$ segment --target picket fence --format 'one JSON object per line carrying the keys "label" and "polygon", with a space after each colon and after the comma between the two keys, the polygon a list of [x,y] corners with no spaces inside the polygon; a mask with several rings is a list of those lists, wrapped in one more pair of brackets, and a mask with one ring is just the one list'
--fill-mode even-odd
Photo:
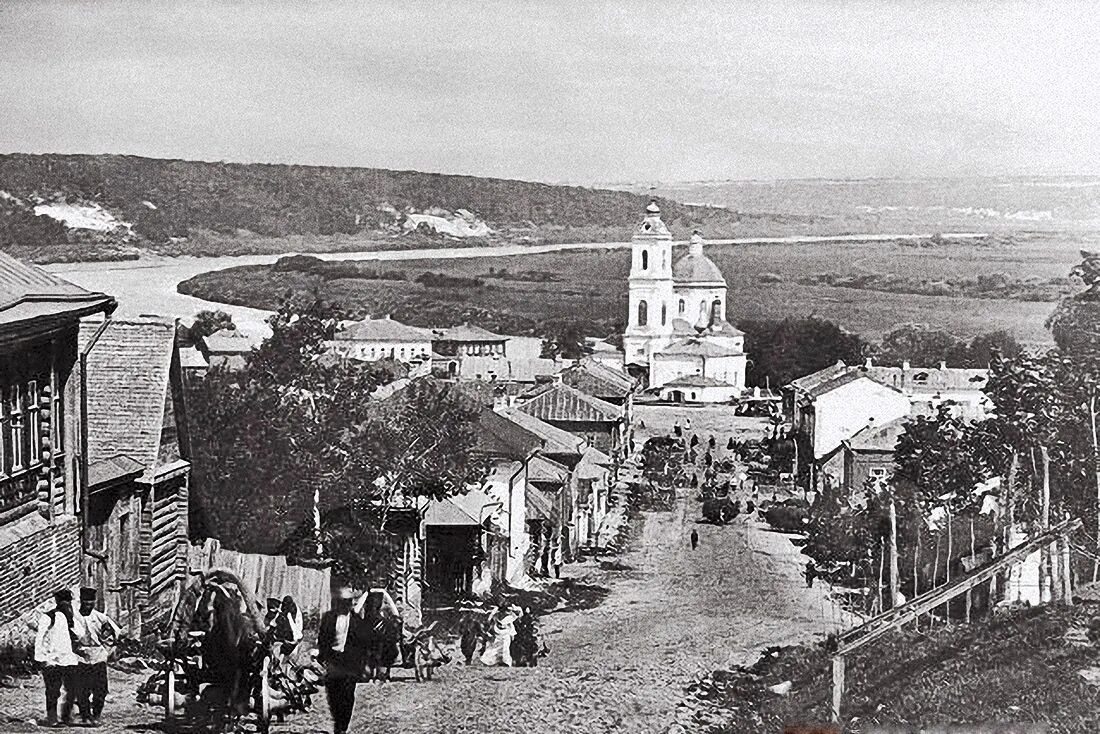
{"label": "picket fence", "polygon": [[188,566],[193,573],[218,568],[228,569],[237,575],[244,583],[249,585],[259,603],[263,606],[268,598],[282,598],[287,595],[291,595],[305,616],[319,615],[329,609],[331,569],[310,567],[291,564],[282,556],[243,553],[223,548],[217,539],[208,539],[200,546],[191,546]]}

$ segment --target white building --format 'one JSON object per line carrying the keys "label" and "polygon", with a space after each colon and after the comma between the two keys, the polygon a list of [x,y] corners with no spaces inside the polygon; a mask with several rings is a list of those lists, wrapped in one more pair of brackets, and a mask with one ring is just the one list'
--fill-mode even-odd
{"label": "white building", "polygon": [[697,232],[692,236],[687,254],[673,261],[672,237],[655,202],[651,202],[633,240],[629,289],[628,324],[623,337],[625,364],[646,371],[650,388],[660,388],[679,379],[706,380],[708,397],[738,395],[744,389],[747,358],[743,349],[744,334],[726,321],[727,284],[719,269],[704,253],[704,241]]}
{"label": "white building", "polygon": [[336,333],[331,343],[332,351],[346,358],[362,361],[374,361],[382,359],[392,359],[406,364],[427,362],[431,360],[432,331],[407,325],[386,316],[382,318],[370,318],[349,324]]}

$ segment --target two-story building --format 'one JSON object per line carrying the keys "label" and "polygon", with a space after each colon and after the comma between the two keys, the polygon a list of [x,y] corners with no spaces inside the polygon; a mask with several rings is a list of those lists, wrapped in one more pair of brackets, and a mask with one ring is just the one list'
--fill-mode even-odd
{"label": "two-story building", "polygon": [[80,319],[98,314],[111,314],[117,303],[107,294],[90,292],[0,252],[0,648],[26,643],[27,624],[55,590],[80,584],[83,553],[80,517],[86,512],[82,448],[82,384],[78,340]]}
{"label": "two-story building", "polygon": [[368,318],[361,321],[348,323],[336,332],[329,345],[333,352],[346,358],[366,362],[388,359],[407,364],[429,364],[431,360],[433,332],[408,325],[392,319],[388,315],[380,318]]}
{"label": "two-story building", "polygon": [[190,456],[185,407],[183,378],[173,321],[144,316],[139,319],[84,323],[80,340],[86,357],[88,482],[87,512],[84,517],[85,546],[84,579],[88,585],[96,587],[108,613],[125,628],[136,634],[170,613],[180,586],[187,581]]}

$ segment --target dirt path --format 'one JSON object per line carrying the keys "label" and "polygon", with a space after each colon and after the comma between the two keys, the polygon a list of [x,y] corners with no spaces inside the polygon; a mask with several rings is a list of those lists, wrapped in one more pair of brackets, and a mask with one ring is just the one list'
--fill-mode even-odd
{"label": "dirt path", "polygon": [[[429,683],[360,684],[352,731],[418,733],[511,732],[665,732],[674,719],[686,685],[695,677],[718,668],[751,661],[762,647],[801,640],[835,627],[841,621],[821,589],[806,590],[801,574],[801,559],[787,537],[741,522],[723,528],[696,523],[701,505],[684,494],[671,512],[647,513],[638,543],[607,571],[591,563],[567,567],[570,576],[611,589],[605,601],[594,609],[547,614],[541,628],[552,651],[537,669],[519,669],[448,665]],[[134,677],[116,680],[102,733],[163,730],[158,711],[133,704]],[[21,718],[36,715],[41,698],[40,681],[35,679],[27,690],[0,690],[0,711]],[[274,734],[310,734],[332,730],[325,705],[322,699],[310,715],[296,715],[272,729]],[[687,538],[693,526],[700,532],[700,547],[692,552]],[[0,730],[34,731],[33,726],[8,721]]]}
{"label": "dirt path", "polygon": [[[637,549],[620,558],[622,570],[602,571],[590,565],[573,568],[574,575],[612,589],[606,601],[595,609],[546,615],[541,626],[552,651],[538,669],[517,669],[447,666],[433,682],[419,685],[402,682],[360,686],[353,729],[359,731],[433,732],[664,732],[672,723],[685,686],[696,676],[733,664],[750,662],[762,647],[801,640],[833,628],[841,621],[820,588],[807,591],[801,573],[801,561],[787,538],[743,523],[722,528],[695,523],[700,505],[684,495],[672,512],[648,513]],[[288,734],[321,731],[328,721],[321,714],[306,721],[300,716],[273,731]],[[700,547],[693,552],[687,540],[692,527],[699,529]]]}

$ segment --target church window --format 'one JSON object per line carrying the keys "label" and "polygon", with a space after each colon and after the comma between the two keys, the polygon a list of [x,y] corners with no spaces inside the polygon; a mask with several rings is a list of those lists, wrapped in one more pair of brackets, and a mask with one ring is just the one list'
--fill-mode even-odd
{"label": "church window", "polygon": [[641,269],[644,270],[648,269],[648,250],[643,250],[641,254]]}
{"label": "church window", "polygon": [[707,303],[704,301],[700,302],[699,313],[699,318],[701,321],[706,319],[708,310],[707,307]]}
{"label": "church window", "polygon": [[666,267],[667,265],[667,251],[663,251],[662,254],[662,267]]}
{"label": "church window", "polygon": [[638,305],[637,321],[639,326],[645,326],[647,323],[647,312],[648,308],[646,300],[641,300]]}
{"label": "church window", "polygon": [[667,322],[667,305],[662,304],[661,315],[661,323],[663,327]]}
{"label": "church window", "polygon": [[722,318],[721,306],[721,302],[719,299],[715,299],[712,304],[711,318],[716,321]]}
{"label": "church window", "polygon": [[678,305],[678,313],[682,315],[685,311],[686,305],[684,299],[680,299]]}

